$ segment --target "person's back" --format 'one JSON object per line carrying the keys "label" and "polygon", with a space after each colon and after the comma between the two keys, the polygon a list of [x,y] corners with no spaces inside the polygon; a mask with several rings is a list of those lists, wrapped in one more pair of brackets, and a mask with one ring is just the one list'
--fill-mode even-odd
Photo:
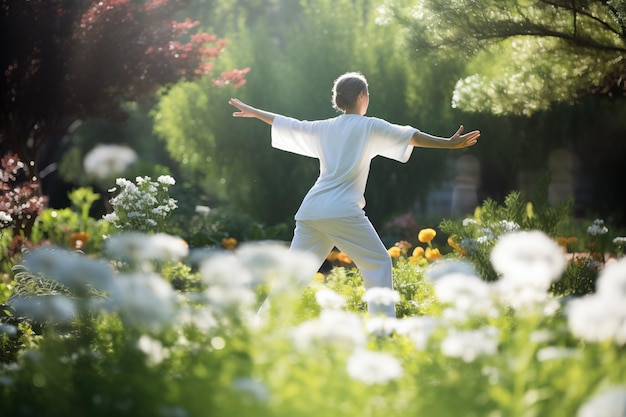
{"label": "person's back", "polygon": [[408,146],[408,141],[415,130],[407,126],[393,125],[381,119],[354,114],[345,114],[331,119],[308,122],[280,116],[274,123],[272,130],[272,147],[320,159],[320,174],[316,182],[304,199],[295,220],[345,217],[362,214],[365,203],[364,194],[371,161],[377,154],[404,162],[409,158],[412,148]]}
{"label": "person's back", "polygon": [[[228,102],[240,110],[232,116],[256,118],[272,126],[272,147],[286,151],[320,159],[320,176],[305,197],[295,218],[296,226],[290,248],[294,252],[306,252],[314,255],[319,261],[319,266],[334,247],[339,248],[353,260],[361,273],[365,289],[380,288],[393,289],[391,260],[388,252],[363,210],[365,205],[364,194],[371,160],[378,155],[402,162],[407,162],[414,146],[455,149],[474,145],[481,132],[476,131],[462,135],[463,125],[450,139],[430,135],[412,127],[395,125],[381,119],[364,116],[369,104],[369,93],[366,79],[361,73],[346,73],[338,78],[333,85],[333,107],[344,114],[335,118],[317,121],[302,121],[255,108],[233,98]],[[395,318],[395,305],[387,300],[381,304],[368,303],[369,314],[383,314]],[[272,295],[271,291],[260,311],[265,310]],[[309,282],[300,282],[304,288]],[[315,271],[310,270],[311,278]]]}

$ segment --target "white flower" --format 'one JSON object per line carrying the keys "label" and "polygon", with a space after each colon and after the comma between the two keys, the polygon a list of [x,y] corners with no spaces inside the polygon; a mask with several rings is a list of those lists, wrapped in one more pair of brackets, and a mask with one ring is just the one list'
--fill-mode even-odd
{"label": "white flower", "polygon": [[200,205],[196,205],[195,208],[195,212],[202,215],[207,215],[211,212],[211,208],[208,206]]}
{"label": "white flower", "polygon": [[142,335],[139,339],[137,344],[139,349],[146,354],[146,361],[149,366],[155,366],[159,364],[170,356],[170,351],[162,345],[160,341],[153,338],[147,335]]}
{"label": "white flower", "polygon": [[321,288],[315,294],[317,302],[322,309],[340,309],[344,307],[346,303],[346,298],[342,295],[338,293],[327,288]]}
{"label": "white flower", "polygon": [[74,301],[69,297],[62,295],[44,295],[46,296],[20,297],[15,297],[10,299],[9,303],[15,310],[17,315],[31,318],[38,322],[45,322],[59,324],[64,324],[71,323],[76,316],[77,311]]}
{"label": "white flower", "polygon": [[253,274],[241,261],[235,254],[228,252],[220,253],[219,252],[202,261],[200,266],[201,278],[204,283],[209,286],[225,286],[238,288],[250,285],[255,282],[255,278]]}
{"label": "white flower", "polygon": [[12,217],[7,213],[3,211],[0,211],[0,223],[9,223],[13,221]]}
{"label": "white flower", "polygon": [[148,273],[138,273],[134,274],[118,275],[119,290],[112,296],[124,322],[134,327],[145,328],[152,330],[159,330],[173,319],[175,308],[175,292],[169,283],[159,275]]}
{"label": "white flower", "polygon": [[319,345],[331,345],[348,349],[352,349],[356,347],[365,346],[367,339],[360,316],[354,313],[340,310],[322,310],[319,317],[315,319],[306,321],[297,326],[292,332],[292,336],[294,344],[299,350],[305,350],[313,348]]}
{"label": "white flower", "polygon": [[100,144],[93,148],[85,157],[83,161],[83,165],[86,173],[101,179],[106,179],[122,173],[137,160],[137,155],[135,151],[128,146],[111,144]]}
{"label": "white flower", "polygon": [[577,417],[622,417],[626,416],[626,386],[615,386],[600,393],[591,398],[578,409]]}
{"label": "white flower", "polygon": [[179,260],[186,257],[189,253],[189,248],[187,243],[182,239],[178,237],[162,233],[152,234],[146,234],[135,232],[128,232],[115,235],[106,240],[105,245],[106,253],[114,257],[127,260],[143,261],[152,260]]}
{"label": "white flower", "polygon": [[451,330],[441,344],[441,348],[442,352],[445,356],[463,359],[466,362],[471,362],[480,356],[489,355],[493,355],[497,353],[498,341],[498,330],[494,327],[488,326],[482,329],[465,331],[457,330]]}
{"label": "white flower", "polygon": [[413,317],[408,317],[398,320],[396,324],[396,332],[401,335],[406,335],[414,344],[418,350],[424,350],[427,346],[430,337],[435,330],[441,327],[441,321],[437,318],[429,316],[415,316]]}
{"label": "white flower", "polygon": [[24,257],[24,264],[31,273],[43,275],[60,283],[78,295],[85,295],[90,287],[107,292],[112,291],[116,285],[113,278],[113,272],[109,265],[103,261],[89,258],[74,252],[52,246],[37,248]]}
{"label": "white flower", "polygon": [[208,288],[205,293],[206,296],[210,305],[220,309],[244,308],[250,308],[256,303],[256,294],[250,289],[244,287],[230,286],[218,286],[220,285]]}
{"label": "white flower", "polygon": [[380,384],[384,384],[402,377],[403,373],[403,369],[401,363],[395,358],[389,354],[361,349],[357,349],[348,359],[347,364],[347,373],[351,378],[369,385]]}
{"label": "white flower", "polygon": [[505,233],[516,231],[520,229],[520,225],[512,221],[503,220],[498,223],[498,224],[501,229]]}
{"label": "white flower", "polygon": [[621,258],[620,260],[608,263],[601,272],[596,284],[596,289],[598,294],[603,297],[614,297],[621,300],[626,299],[626,258]]}
{"label": "white flower", "polygon": [[158,177],[157,180],[160,184],[169,185],[174,185],[175,183],[175,179],[172,177],[168,175],[162,175]]}
{"label": "white flower", "polygon": [[458,273],[456,274],[448,274],[436,280],[434,284],[435,292],[439,301],[446,304],[451,304],[457,309],[470,315],[479,314],[488,315],[493,313],[493,304],[491,301],[491,294],[492,290],[489,284],[475,276]]}
{"label": "white flower", "polygon": [[569,330],[576,336],[586,341],[599,342],[611,340],[620,345],[626,345],[626,305],[623,301],[626,294],[626,258],[607,264],[600,274],[596,284],[596,293],[592,294],[570,301],[566,308]]}
{"label": "white flower", "polygon": [[541,290],[547,291],[552,283],[560,277],[565,270],[567,264],[562,250],[556,242],[541,231],[521,231],[504,235],[498,240],[491,253],[491,261],[495,271],[502,275],[502,279],[512,279]]}
{"label": "white flower", "polygon": [[475,225],[479,223],[475,220],[470,218],[465,218],[462,223],[463,226],[466,227],[470,225]]}
{"label": "white flower", "polygon": [[237,255],[245,267],[254,274],[256,282],[274,282],[275,290],[292,290],[294,285],[299,289],[309,284],[319,267],[317,259],[311,254],[307,252],[298,252],[290,251],[286,245],[275,242],[259,242],[255,243],[247,243],[240,245],[237,251]]}
{"label": "white flower", "polygon": [[536,352],[537,360],[541,362],[553,360],[559,360],[580,357],[581,353],[578,349],[551,346],[548,346],[541,349]]}
{"label": "white flower", "polygon": [[608,229],[604,226],[604,220],[598,219],[597,219],[593,221],[592,225],[588,227],[587,231],[590,235],[594,236],[601,235],[608,233]]}
{"label": "white flower", "polygon": [[367,290],[362,298],[366,302],[371,305],[386,306],[394,304],[400,301],[400,294],[396,291],[390,288],[384,287],[374,287]]}
{"label": "white flower", "polygon": [[626,245],[626,237],[616,237],[613,239],[613,243],[619,246],[623,246]]}
{"label": "white flower", "polygon": [[626,308],[623,303],[609,302],[598,294],[594,294],[570,301],[567,306],[568,327],[573,335],[590,342],[601,342],[609,340],[613,340],[620,345],[626,344]]}
{"label": "white flower", "polygon": [[373,334],[377,336],[386,336],[391,335],[394,331],[396,327],[398,320],[393,317],[379,316],[369,318],[366,322],[366,330],[369,334]]}
{"label": "white flower", "polygon": [[501,303],[515,310],[517,314],[525,316],[538,314],[546,316],[551,316],[555,314],[561,306],[558,299],[549,294],[546,289],[519,280],[507,278],[502,278],[492,284],[493,292]]}

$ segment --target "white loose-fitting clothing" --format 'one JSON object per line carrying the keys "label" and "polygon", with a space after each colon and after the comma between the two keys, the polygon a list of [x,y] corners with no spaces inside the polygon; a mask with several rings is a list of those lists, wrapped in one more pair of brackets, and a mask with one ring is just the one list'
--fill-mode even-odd
{"label": "white loose-fitting clothing", "polygon": [[272,126],[272,147],[301,155],[320,159],[320,174],[316,182],[307,194],[295,216],[295,220],[307,220],[343,217],[362,214],[365,203],[364,194],[371,160],[378,155],[402,162],[408,161],[413,148],[408,143],[417,129],[407,126],[395,125],[381,119],[353,114],[345,114],[334,118],[316,121],[302,121],[282,116],[275,117]]}
{"label": "white loose-fitting clothing", "polygon": [[[272,147],[320,160],[320,176],[307,194],[295,216],[296,224],[291,250],[306,251],[317,256],[320,265],[335,246],[347,254],[355,263],[363,276],[365,288],[382,287],[392,288],[391,260],[387,251],[363,210],[365,203],[364,193],[372,159],[378,155],[402,162],[408,161],[413,148],[409,143],[417,129],[393,124],[381,119],[353,114],[344,114],[334,118],[315,121],[302,121],[282,116],[275,116],[272,126]],[[381,313],[395,317],[395,305],[379,308],[369,306],[370,315]],[[309,283],[299,283],[303,288]]]}

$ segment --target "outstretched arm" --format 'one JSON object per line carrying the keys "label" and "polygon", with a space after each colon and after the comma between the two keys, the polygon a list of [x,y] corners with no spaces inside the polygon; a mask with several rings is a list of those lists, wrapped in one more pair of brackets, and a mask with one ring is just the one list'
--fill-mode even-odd
{"label": "outstretched arm", "polygon": [[480,131],[476,130],[465,134],[462,134],[464,128],[462,124],[455,134],[449,138],[438,137],[419,131],[413,135],[410,141],[410,145],[414,146],[432,148],[459,149],[475,145],[480,135]]}
{"label": "outstretched arm", "polygon": [[244,103],[238,99],[234,98],[231,98],[228,103],[235,107],[240,111],[232,113],[234,117],[241,117],[256,118],[272,126],[276,114],[255,108]]}

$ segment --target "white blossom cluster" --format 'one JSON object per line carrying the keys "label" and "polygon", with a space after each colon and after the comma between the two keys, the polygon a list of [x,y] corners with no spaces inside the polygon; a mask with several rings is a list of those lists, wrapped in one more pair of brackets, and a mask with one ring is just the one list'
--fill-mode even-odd
{"label": "white blossom cluster", "polygon": [[596,285],[596,292],[574,300],[570,301],[567,306],[568,325],[572,334],[586,341],[593,342],[600,342],[611,341],[621,346],[626,346],[626,305],[624,301],[626,297],[626,257],[616,261],[608,263],[599,275]]}
{"label": "white blossom cluster", "polygon": [[83,166],[86,173],[99,179],[109,179],[124,173],[130,166],[136,162],[137,158],[136,152],[128,146],[115,144],[99,144],[87,153],[83,161]]}
{"label": "white blossom cluster", "polygon": [[12,217],[7,213],[3,211],[0,211],[0,228],[2,228],[9,224],[13,221]]}
{"label": "white blossom cluster", "polygon": [[[114,211],[102,217],[119,229],[139,231],[154,231],[166,217],[168,217],[177,206],[177,201],[169,197],[168,188],[176,182],[170,175],[161,175],[154,181],[148,176],[136,177],[136,184],[126,178],[117,178],[116,183],[119,188],[118,194],[109,201]],[[116,192],[115,188],[110,192]]]}
{"label": "white blossom cluster", "polygon": [[587,232],[589,234],[593,236],[597,236],[602,235],[608,233],[608,228],[604,225],[604,221],[601,219],[595,219],[592,224],[592,225],[588,227]]}

